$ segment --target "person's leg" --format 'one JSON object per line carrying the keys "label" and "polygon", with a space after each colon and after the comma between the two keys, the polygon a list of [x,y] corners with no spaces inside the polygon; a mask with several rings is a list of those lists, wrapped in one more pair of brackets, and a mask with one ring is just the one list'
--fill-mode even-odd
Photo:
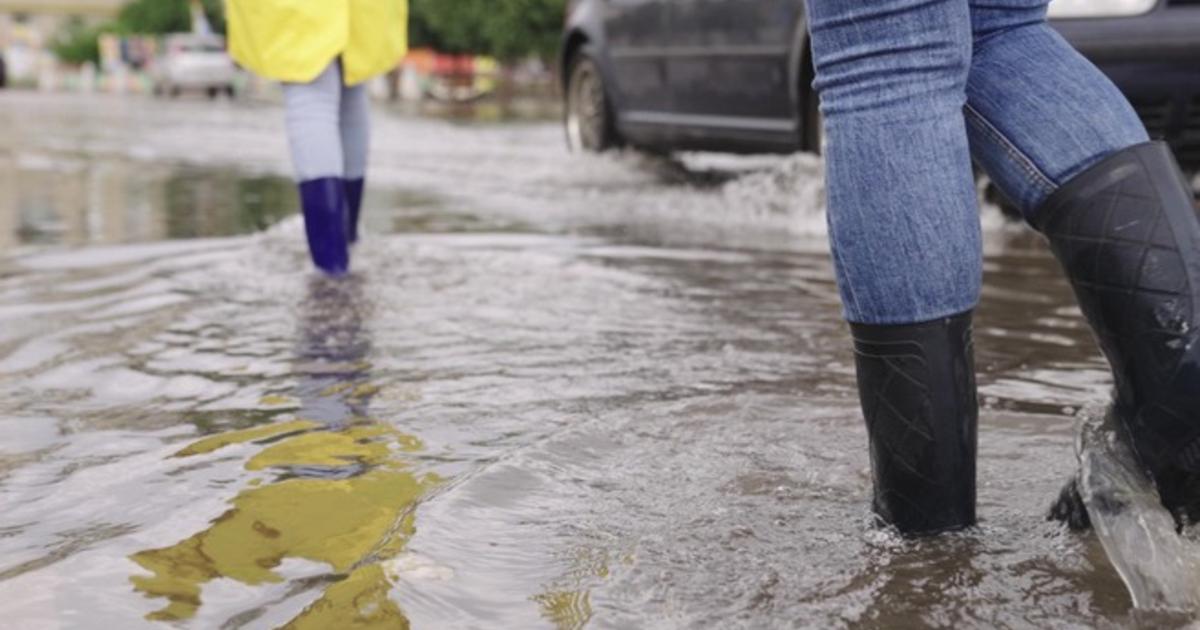
{"label": "person's leg", "polygon": [[341,89],[339,65],[335,62],[312,82],[304,84],[290,83],[284,85],[287,127],[295,172],[300,192],[310,252],[315,265],[326,272],[335,275],[345,273],[349,268],[346,195],[342,179],[344,167],[341,134],[339,128]]}
{"label": "person's leg", "polygon": [[971,16],[975,48],[967,86],[966,115],[973,156],[1029,220],[1052,192],[1078,174],[1115,151],[1150,140],[1142,124],[1118,88],[1046,23],[1047,0],[971,0]]}
{"label": "person's leg", "polygon": [[870,438],[876,514],[906,533],[931,533],[974,524],[976,404],[970,330],[971,312],[979,298],[981,279],[981,235],[963,109],[971,53],[970,13],[965,0],[808,0],[808,19],[827,141],[828,218],[833,256],[844,307],[854,337],[860,396]]}
{"label": "person's leg", "polygon": [[340,128],[344,157],[344,175],[349,214],[348,221],[348,238],[351,243],[358,241],[358,227],[368,161],[370,124],[369,119],[369,101],[366,85],[343,87],[341,103]]}
{"label": "person's leg", "polygon": [[1196,491],[1200,477],[1200,225],[1189,188],[1165,144],[1147,142],[1147,135],[1127,101],[1107,79],[1044,23],[1045,3],[1039,0],[977,0],[971,5],[977,46],[968,87],[968,116],[975,155],[1010,198],[1017,202],[1031,223],[1044,234],[1069,277],[1080,304],[1114,370],[1115,392],[1113,411],[1124,427],[1139,457],[1155,479],[1165,504],[1178,511]]}

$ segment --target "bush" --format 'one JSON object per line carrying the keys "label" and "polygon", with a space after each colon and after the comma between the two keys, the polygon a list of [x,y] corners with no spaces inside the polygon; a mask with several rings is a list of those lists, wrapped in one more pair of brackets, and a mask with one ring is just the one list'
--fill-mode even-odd
{"label": "bush", "polygon": [[74,65],[82,65],[89,62],[98,65],[100,58],[98,40],[105,27],[87,25],[83,19],[77,17],[68,20],[52,42],[51,49],[60,61]]}

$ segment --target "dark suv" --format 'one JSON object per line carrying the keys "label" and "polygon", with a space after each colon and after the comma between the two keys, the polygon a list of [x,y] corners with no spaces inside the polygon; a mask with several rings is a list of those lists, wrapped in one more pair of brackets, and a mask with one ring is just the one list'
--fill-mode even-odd
{"label": "dark suv", "polygon": [[[574,148],[597,151],[623,143],[654,151],[703,150],[738,152],[784,152],[820,150],[820,124],[804,18],[803,0],[571,0],[568,7],[561,62],[568,139]],[[1170,141],[1182,162],[1194,169],[1200,167],[1200,0],[1056,0],[1051,6],[1052,23],[1068,40],[1109,74],[1135,105],[1152,135]]]}

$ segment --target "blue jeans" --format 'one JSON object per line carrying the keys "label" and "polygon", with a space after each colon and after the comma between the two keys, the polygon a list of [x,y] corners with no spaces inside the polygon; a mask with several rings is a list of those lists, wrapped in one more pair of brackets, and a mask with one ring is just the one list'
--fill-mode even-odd
{"label": "blue jeans", "polygon": [[1029,219],[1055,189],[1109,153],[1148,140],[1144,127],[1119,90],[1045,23],[1047,0],[807,0],[809,26],[825,128],[830,238],[846,319],[862,324],[906,324],[933,320],[974,309],[979,299],[982,273],[982,247],[972,157]]}

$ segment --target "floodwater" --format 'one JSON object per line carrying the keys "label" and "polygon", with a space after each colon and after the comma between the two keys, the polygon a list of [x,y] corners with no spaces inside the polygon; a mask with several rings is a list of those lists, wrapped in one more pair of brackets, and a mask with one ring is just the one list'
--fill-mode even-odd
{"label": "floodwater", "polygon": [[0,619],[13,628],[684,628],[1159,627],[1184,621],[1168,614],[1138,612],[1094,535],[1071,534],[1043,517],[1076,462],[1072,447],[1079,408],[1105,397],[1108,375],[1055,266],[1036,238],[985,208],[987,287],[976,330],[981,413],[978,529],[932,540],[906,541],[870,525],[869,470],[849,351],[824,246],[819,162],[814,158],[570,156],[554,123],[457,124],[378,113],[366,240],[355,251],[355,273],[341,282],[310,275],[290,188],[280,111],[269,106],[7,95],[0,99],[0,537]]}

